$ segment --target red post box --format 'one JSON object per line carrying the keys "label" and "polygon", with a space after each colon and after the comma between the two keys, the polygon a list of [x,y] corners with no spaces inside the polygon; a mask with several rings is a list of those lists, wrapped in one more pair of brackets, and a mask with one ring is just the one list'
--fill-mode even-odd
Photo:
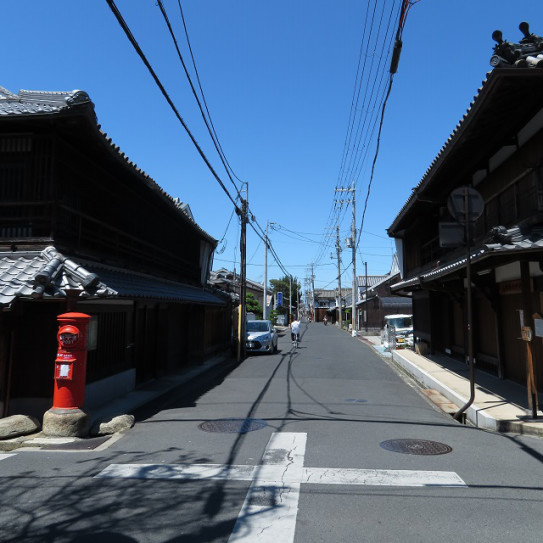
{"label": "red post box", "polygon": [[85,437],[88,433],[88,416],[81,408],[84,402],[86,375],[87,343],[87,331],[91,317],[85,314],[72,312],[58,315],[59,329],[57,334],[58,348],[54,372],[54,395],[52,408],[44,413],[42,429],[45,435],[64,437]]}
{"label": "red post box", "polygon": [[85,314],[72,312],[63,314],[58,316],[59,328],[57,336],[58,342],[58,349],[55,364],[53,409],[75,409],[83,407],[85,390],[86,376],[87,344],[87,329],[91,317]]}

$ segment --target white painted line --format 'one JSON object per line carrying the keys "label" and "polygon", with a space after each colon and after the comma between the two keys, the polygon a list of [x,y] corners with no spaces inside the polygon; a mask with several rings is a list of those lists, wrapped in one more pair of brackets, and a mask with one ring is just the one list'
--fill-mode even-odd
{"label": "white painted line", "polygon": [[[307,437],[306,433],[275,433],[271,437],[265,450],[262,460],[263,467],[257,469],[233,531],[229,539],[229,543],[247,542],[272,543],[288,543],[294,541],[300,491],[300,482],[302,475]],[[271,485],[266,476],[262,477],[266,468],[281,469],[284,475],[276,485]]]}
{"label": "white painted line", "polygon": [[15,453],[0,453],[0,461],[12,456],[15,456]]}
{"label": "white painted line", "polygon": [[357,469],[305,468],[303,482],[308,483],[343,485],[393,486],[419,487],[428,486],[440,486],[467,487],[466,483],[454,472],[397,470]]}
{"label": "white painted line", "polygon": [[251,481],[254,477],[254,472],[258,466],[227,466],[219,464],[111,464],[96,476],[96,478],[125,478],[148,479],[162,479],[203,480],[216,479],[223,480]]}
{"label": "white painted line", "polygon": [[171,479],[196,480],[211,479],[215,480],[252,481],[258,471],[258,479],[263,483],[271,485],[287,483],[345,485],[386,486],[400,486],[413,487],[434,486],[467,487],[466,483],[454,472],[437,471],[390,470],[330,468],[303,468],[301,475],[285,470],[284,466],[270,465],[253,466],[249,465],[234,465],[229,467],[219,464],[112,464],[94,477],[99,478]]}
{"label": "white painted line", "polygon": [[112,464],[94,477],[99,478],[115,478],[252,481],[228,543],[250,542],[267,543],[292,543],[294,538],[301,484],[354,485],[420,487],[467,487],[466,483],[454,472],[331,468],[303,468],[307,437],[306,433],[276,433],[271,436],[259,465],[183,464]]}

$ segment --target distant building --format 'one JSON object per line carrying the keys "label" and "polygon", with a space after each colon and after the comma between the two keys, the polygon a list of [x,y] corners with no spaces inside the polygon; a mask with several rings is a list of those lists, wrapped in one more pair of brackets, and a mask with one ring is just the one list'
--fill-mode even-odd
{"label": "distant building", "polygon": [[[224,268],[222,268],[210,272],[209,285],[224,292],[231,294],[236,303],[239,303],[240,283],[240,276],[233,271],[228,270]],[[260,283],[247,279],[246,280],[246,292],[254,295],[260,305],[263,307],[264,286]]]}
{"label": "distant building", "polygon": [[[368,288],[360,289],[363,294],[357,306],[360,330],[365,329],[372,330],[381,329],[384,324],[384,316],[392,314],[411,314],[412,310],[412,301],[410,296],[401,296],[391,291],[391,285],[396,283],[401,279],[397,256],[395,253],[389,274],[385,276],[371,276],[371,282],[368,278]],[[359,284],[365,280],[365,276],[359,276]]]}

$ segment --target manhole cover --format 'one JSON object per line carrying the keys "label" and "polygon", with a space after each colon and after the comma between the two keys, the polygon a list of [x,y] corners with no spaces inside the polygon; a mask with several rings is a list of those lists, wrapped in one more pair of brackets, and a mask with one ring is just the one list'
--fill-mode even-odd
{"label": "manhole cover", "polygon": [[198,426],[201,430],[209,432],[230,433],[245,433],[261,429],[267,426],[267,422],[259,419],[240,419],[232,418],[228,419],[211,420],[202,423]]}
{"label": "manhole cover", "polygon": [[452,451],[451,447],[445,444],[439,442],[415,439],[396,439],[384,441],[379,445],[383,448],[389,451],[407,454],[418,455],[437,455],[446,454]]}

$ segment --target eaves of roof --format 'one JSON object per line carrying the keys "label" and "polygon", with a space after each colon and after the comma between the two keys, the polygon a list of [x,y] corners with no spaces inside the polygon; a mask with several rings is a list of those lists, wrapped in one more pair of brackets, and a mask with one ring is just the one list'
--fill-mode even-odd
{"label": "eaves of roof", "polygon": [[366,276],[362,275],[357,277],[358,287],[365,287],[367,284],[367,287],[372,287],[376,285],[381,283],[390,277],[387,275],[370,275]]}
{"label": "eaves of roof", "polygon": [[66,299],[69,295],[81,299],[122,298],[147,299],[162,301],[174,301],[180,303],[225,305],[229,299],[228,295],[214,289],[197,287],[174,282],[146,275],[105,266],[101,264],[65,257],[53,247],[48,247],[42,251],[0,253],[0,306],[8,307],[17,299]]}
{"label": "eaves of roof", "polygon": [[[543,70],[525,69],[510,67],[496,69],[489,73],[467,111],[437,155],[418,184],[414,189],[387,231],[392,236],[402,229],[400,224],[417,203],[424,202],[429,189],[435,185],[434,180],[445,170],[449,173],[451,178],[457,177],[457,172],[448,170],[456,159],[455,167],[464,166],[465,160],[457,160],[461,153],[467,153],[480,161],[489,159],[482,150],[483,145],[499,144],[493,140],[500,136],[502,128],[514,130],[520,129],[529,119],[529,114],[533,115],[542,108],[538,93],[543,87]],[[494,152],[499,149],[488,147],[487,152]],[[482,119],[476,132],[473,128]]]}
{"label": "eaves of roof", "polygon": [[[475,265],[494,257],[512,259],[527,254],[534,253],[543,254],[543,229],[537,228],[523,234],[518,227],[514,227],[474,249],[470,253],[470,264]],[[402,290],[413,290],[419,288],[424,288],[424,285],[456,273],[465,268],[467,263],[467,256],[464,256],[412,277],[390,286],[393,293]]]}

